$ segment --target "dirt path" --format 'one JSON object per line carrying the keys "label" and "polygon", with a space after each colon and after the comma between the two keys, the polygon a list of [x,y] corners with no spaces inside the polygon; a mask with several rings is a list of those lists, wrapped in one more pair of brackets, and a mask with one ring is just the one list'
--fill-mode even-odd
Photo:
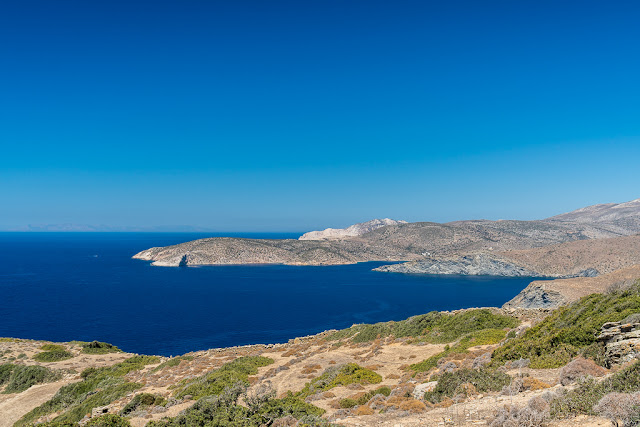
{"label": "dirt path", "polygon": [[0,427],[10,427],[25,414],[40,405],[51,399],[61,387],[73,382],[69,380],[65,380],[52,383],[36,385],[21,393],[8,395],[0,395],[0,423]]}

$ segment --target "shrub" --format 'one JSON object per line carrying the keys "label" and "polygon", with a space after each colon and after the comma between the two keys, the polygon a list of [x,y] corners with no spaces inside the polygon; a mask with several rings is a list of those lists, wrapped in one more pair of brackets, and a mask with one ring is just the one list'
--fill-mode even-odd
{"label": "shrub", "polygon": [[600,400],[593,408],[595,413],[612,421],[612,424],[617,426],[620,419],[624,426],[636,426],[640,424],[640,393],[629,394],[612,392],[605,395]]}
{"label": "shrub", "polygon": [[352,408],[358,405],[357,401],[353,399],[347,398],[342,398],[344,399],[340,399],[339,404],[340,408],[345,408],[343,409]]}
{"label": "shrub", "polygon": [[241,381],[224,388],[218,395],[208,396],[197,401],[193,406],[174,418],[150,422],[146,427],[167,427],[190,426],[238,426],[255,427],[272,424],[273,420],[292,418],[299,420],[296,425],[302,426],[307,425],[329,425],[323,421],[317,421],[324,411],[295,397],[291,394],[281,400],[270,397],[254,400],[260,404],[244,407],[237,404],[239,398],[246,390],[246,385]]}
{"label": "shrub", "polygon": [[35,360],[41,362],[55,362],[69,359],[73,357],[73,354],[66,350],[60,346],[52,346],[55,347],[61,347],[58,349],[52,349],[52,350],[38,353],[32,358]]}
{"label": "shrub", "polygon": [[96,368],[89,368],[81,373],[82,381],[63,386],[52,399],[37,407],[22,417],[15,425],[16,427],[28,425],[43,416],[56,412],[61,414],[53,420],[59,422],[78,422],[95,407],[108,405],[115,400],[125,396],[141,387],[140,384],[129,382],[123,378],[127,373],[141,369],[148,364],[156,363],[159,359],[155,356],[134,356],[110,367]]}
{"label": "shrub", "polygon": [[133,412],[144,407],[155,406],[164,406],[167,402],[165,398],[161,396],[153,394],[147,393],[138,394],[121,410],[120,415],[128,415]]}
{"label": "shrub", "polygon": [[0,366],[0,384],[7,384],[3,393],[7,394],[14,393],[19,393],[26,390],[36,384],[51,382],[60,378],[59,374],[45,367],[32,365],[34,366],[14,365],[6,364]]}
{"label": "shrub", "polygon": [[631,393],[640,390],[640,362],[637,362],[632,365],[610,376],[599,382],[589,377],[578,381],[578,385],[575,389],[564,394],[552,400],[551,405],[551,411],[552,415],[560,417],[579,414],[595,414],[593,408],[599,400],[607,394],[612,392],[625,393]]}
{"label": "shrub", "polygon": [[12,372],[16,365],[10,364],[4,364],[0,365],[0,387],[4,384],[9,381]]}
{"label": "shrub", "polygon": [[89,343],[81,343],[82,348],[82,352],[86,354],[104,354],[118,352],[123,352],[119,348],[111,344],[97,341],[93,341]]}
{"label": "shrub", "polygon": [[437,403],[441,401],[446,397],[453,397],[464,389],[460,387],[467,383],[473,385],[478,392],[498,391],[510,384],[511,380],[510,376],[504,373],[487,369],[474,370],[465,368],[454,372],[445,372],[438,378],[436,386],[433,391],[425,393],[424,398],[433,403]]}
{"label": "shrub", "polygon": [[466,353],[469,348],[474,346],[496,344],[500,342],[506,336],[506,331],[498,329],[490,329],[486,330],[481,330],[464,335],[456,344],[450,347],[445,347],[444,351],[433,356],[421,362],[409,366],[409,369],[418,372],[425,372],[437,366],[440,359],[458,353]]}
{"label": "shrub", "polygon": [[93,418],[84,425],[87,427],[130,427],[131,425],[128,420],[117,415],[113,414],[108,414],[99,417]]}
{"label": "shrub", "polygon": [[612,321],[620,321],[632,314],[640,311],[640,282],[628,289],[614,292],[609,294],[594,294],[587,296],[568,306],[558,308],[548,317],[537,325],[525,331],[522,335],[507,342],[493,352],[493,364],[502,364],[510,360],[530,358],[532,368],[556,368],[567,364],[572,358],[581,353],[585,355],[592,354],[600,355],[597,361],[603,362],[603,351],[595,346],[597,337],[603,324]]}
{"label": "shrub", "polygon": [[51,344],[45,344],[40,347],[41,350],[46,351],[65,351],[66,349],[64,346],[50,343]]}
{"label": "shrub", "polygon": [[586,376],[599,377],[604,375],[607,371],[603,368],[599,366],[593,361],[578,357],[573,360],[561,369],[559,377],[560,383],[566,386]]}
{"label": "shrub", "polygon": [[194,359],[194,357],[192,356],[179,356],[172,358],[162,363],[158,366],[154,368],[151,372],[157,372],[165,368],[178,366],[183,360],[190,361]]}
{"label": "shrub", "polygon": [[362,367],[354,363],[335,366],[327,368],[323,374],[306,384],[302,391],[298,395],[303,398],[315,393],[325,391],[338,386],[344,386],[355,383],[362,384],[376,384],[382,382],[382,377],[373,371]]}
{"label": "shrub", "polygon": [[335,340],[349,338],[354,342],[358,343],[371,341],[381,337],[393,336],[397,338],[408,337],[421,337],[424,341],[436,343],[445,343],[454,341],[466,334],[476,331],[487,329],[499,329],[516,327],[520,322],[513,317],[496,314],[487,309],[475,309],[453,314],[434,312],[412,317],[403,321],[372,324],[355,325],[350,328],[336,332],[328,337],[327,340]]}
{"label": "shrub", "polygon": [[196,399],[207,396],[220,394],[224,389],[239,382],[249,386],[248,376],[257,374],[259,367],[266,366],[274,362],[273,359],[260,356],[253,356],[251,357],[242,357],[225,364],[219,368],[194,380],[184,382],[179,385],[180,389],[175,392],[176,397],[182,397],[189,395]]}
{"label": "shrub", "polygon": [[549,409],[549,405],[545,400],[540,397],[531,398],[525,407],[520,407],[513,405],[506,405],[499,409],[490,422],[490,426],[495,427],[501,427],[505,426],[514,427],[531,427],[542,426],[546,424],[550,417]]}

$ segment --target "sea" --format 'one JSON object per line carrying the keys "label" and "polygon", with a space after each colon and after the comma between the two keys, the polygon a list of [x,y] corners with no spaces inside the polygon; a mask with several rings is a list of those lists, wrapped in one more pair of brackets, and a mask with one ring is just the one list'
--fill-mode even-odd
{"label": "sea", "polygon": [[444,276],[385,273],[370,271],[384,262],[374,262],[335,266],[240,265],[233,266],[155,267],[148,262],[130,258],[137,252],[155,246],[165,246],[205,237],[225,236],[255,238],[297,238],[300,234],[282,233],[246,233],[238,234],[190,233],[0,232],[0,337],[12,337],[63,342],[72,340],[109,342],[128,352],[173,356],[204,349],[263,343],[281,343],[293,338],[318,333],[326,330],[346,328],[357,323],[371,323],[403,319],[430,311],[501,305],[516,295],[534,278],[510,278],[486,276]]}

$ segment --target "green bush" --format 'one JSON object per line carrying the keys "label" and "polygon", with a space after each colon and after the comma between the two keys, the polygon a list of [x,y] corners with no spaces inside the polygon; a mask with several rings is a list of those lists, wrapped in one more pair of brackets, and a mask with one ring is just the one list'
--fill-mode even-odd
{"label": "green bush", "polygon": [[54,344],[48,343],[50,344],[45,344],[40,347],[41,350],[46,351],[65,351],[66,349],[64,346],[56,344]]}
{"label": "green bush", "polygon": [[131,425],[128,420],[117,415],[113,414],[108,414],[99,417],[93,418],[84,426],[89,427],[130,427]]}
{"label": "green bush", "polygon": [[292,416],[300,420],[298,425],[303,426],[328,425],[317,418],[324,413],[322,409],[307,403],[291,394],[283,399],[275,399],[270,397],[260,400],[260,404],[244,407],[237,404],[239,396],[246,391],[246,386],[242,381],[225,387],[218,395],[204,397],[197,401],[193,406],[177,417],[160,421],[151,421],[146,427],[172,427],[195,426],[231,426],[254,427],[271,425],[275,419],[287,416]]}
{"label": "green bush", "polygon": [[[60,349],[55,349],[38,353],[32,358],[39,362],[55,362],[69,359],[73,357],[73,354],[61,347]],[[60,347],[59,345],[55,347]]]}
{"label": "green bush", "polygon": [[339,404],[341,408],[352,408],[358,405],[365,405],[372,398],[377,394],[381,394],[388,397],[391,392],[391,388],[384,386],[366,393],[356,399],[347,398],[339,400]]}
{"label": "green bush", "polygon": [[125,416],[137,410],[145,407],[154,406],[164,406],[167,402],[165,398],[161,396],[153,394],[147,393],[142,393],[137,395],[121,410],[120,414]]}
{"label": "green bush", "polygon": [[298,397],[304,398],[310,395],[318,392],[325,391],[338,386],[344,386],[355,383],[364,384],[376,384],[382,382],[382,377],[373,371],[362,367],[354,363],[342,365],[328,368],[323,374],[306,384],[302,391],[298,393]]}
{"label": "green bush", "polygon": [[466,334],[485,329],[496,329],[513,328],[520,324],[518,320],[512,317],[496,314],[487,309],[475,309],[453,314],[434,312],[412,317],[403,321],[356,325],[344,330],[338,331],[329,336],[326,340],[336,340],[348,338],[357,343],[368,342],[381,337],[393,336],[397,338],[408,337],[422,337],[421,341],[436,343],[443,343],[452,342]]}
{"label": "green bush", "polygon": [[470,333],[464,336],[454,345],[450,347],[446,346],[444,351],[433,356],[421,362],[409,366],[409,369],[416,372],[426,372],[437,366],[439,360],[450,355],[460,353],[465,353],[471,347],[483,345],[497,344],[505,338],[506,332],[505,330],[497,329],[490,329],[486,330],[482,330]]}
{"label": "green bush", "polygon": [[342,398],[344,399],[340,399],[339,404],[340,408],[346,409],[353,408],[359,404],[356,400],[349,398]]}
{"label": "green bush", "polygon": [[258,368],[274,363],[273,359],[260,356],[255,356],[251,357],[242,357],[225,364],[219,368],[194,380],[184,381],[179,384],[180,389],[175,393],[176,397],[182,397],[189,395],[196,399],[207,396],[220,394],[224,389],[238,382],[248,385],[248,376],[257,374]]}
{"label": "green bush", "polygon": [[3,364],[1,365],[0,366],[0,386],[4,385],[5,383],[9,381],[12,372],[16,365],[10,364]]}
{"label": "green bush", "polygon": [[509,360],[530,359],[532,368],[556,368],[567,364],[572,358],[581,353],[586,356],[590,354],[596,357],[597,362],[604,363],[602,349],[598,349],[594,344],[603,324],[612,321],[620,321],[632,314],[640,311],[640,294],[639,285],[637,284],[629,289],[608,294],[594,294],[587,296],[568,306],[559,308],[548,317],[537,325],[528,330],[521,336],[509,341],[503,346],[495,350],[492,357],[494,364],[502,364]]}
{"label": "green bush", "polygon": [[6,389],[2,392],[6,394],[15,393],[19,393],[26,390],[36,384],[51,382],[60,378],[59,374],[45,367],[32,365],[32,366],[4,364],[0,366],[0,385],[6,384]]}
{"label": "green bush", "polygon": [[89,343],[81,343],[82,348],[82,352],[86,354],[102,354],[122,352],[119,348],[111,344],[97,341],[93,341]]}
{"label": "green bush", "polygon": [[477,370],[464,368],[451,373],[447,372],[443,373],[437,380],[437,385],[433,391],[425,393],[424,398],[433,403],[438,403],[445,397],[452,397],[462,392],[460,386],[466,383],[472,384],[478,392],[498,391],[511,382],[511,377],[504,373],[495,370],[483,369]]}
{"label": "green bush", "polygon": [[78,422],[95,407],[104,406],[140,388],[140,384],[126,381],[123,377],[130,372],[141,369],[148,364],[158,363],[159,358],[155,356],[134,356],[110,367],[94,368],[89,368],[81,373],[83,381],[67,385],[61,388],[52,399],[34,409],[21,418],[14,426],[18,427],[28,425],[42,416],[57,412],[62,413],[53,420],[59,422]]}

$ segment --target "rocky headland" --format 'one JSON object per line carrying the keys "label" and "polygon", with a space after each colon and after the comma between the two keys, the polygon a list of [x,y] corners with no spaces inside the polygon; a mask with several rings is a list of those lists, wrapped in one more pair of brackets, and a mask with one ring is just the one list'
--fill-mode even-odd
{"label": "rocky headland", "polygon": [[[155,266],[181,266],[247,264],[326,265],[348,264],[373,261],[394,262],[398,264],[379,266],[376,271],[391,273],[510,276],[552,278],[560,280],[534,282],[506,306],[546,307],[564,304],[589,291],[602,291],[607,287],[626,281],[628,269],[640,263],[640,199],[624,203],[595,205],[542,220],[530,221],[504,220],[475,220],[446,223],[420,222],[410,223],[388,219],[378,219],[341,229],[329,229],[306,233],[296,240],[225,238],[202,239],[171,246],[151,248],[136,254],[133,258],[149,261]],[[586,290],[581,294],[575,290],[581,287]]]}

